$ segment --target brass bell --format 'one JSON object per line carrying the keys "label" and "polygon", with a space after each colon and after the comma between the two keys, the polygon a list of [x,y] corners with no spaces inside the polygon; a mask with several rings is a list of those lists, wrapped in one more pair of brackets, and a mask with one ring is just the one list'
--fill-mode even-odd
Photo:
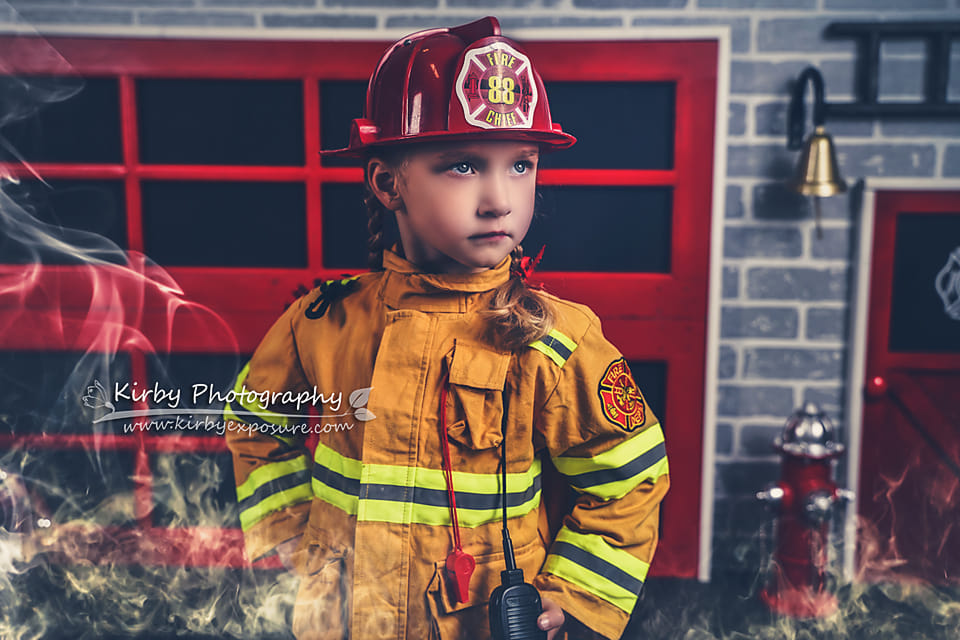
{"label": "brass bell", "polygon": [[806,196],[829,197],[846,191],[847,185],[840,175],[833,141],[822,125],[818,125],[805,142],[792,186],[799,193]]}

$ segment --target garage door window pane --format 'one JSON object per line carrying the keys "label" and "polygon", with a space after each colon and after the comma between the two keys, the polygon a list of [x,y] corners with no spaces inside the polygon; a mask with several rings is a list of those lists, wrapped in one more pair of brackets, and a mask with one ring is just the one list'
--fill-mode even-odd
{"label": "garage door window pane", "polygon": [[164,164],[260,165],[304,165],[302,88],[300,82],[291,80],[159,79],[139,80],[136,87],[140,130],[140,152],[142,162]]}
{"label": "garage door window pane", "polygon": [[291,183],[192,182],[155,182],[143,184],[143,225],[146,254],[162,266],[223,266],[306,267],[305,189],[303,184]]}
{"label": "garage door window pane", "polygon": [[523,244],[529,256],[535,254],[543,244],[547,247],[540,267],[545,271],[649,272],[665,273],[670,271],[672,189],[665,187],[571,187],[543,188],[542,215],[536,216],[526,239]]}

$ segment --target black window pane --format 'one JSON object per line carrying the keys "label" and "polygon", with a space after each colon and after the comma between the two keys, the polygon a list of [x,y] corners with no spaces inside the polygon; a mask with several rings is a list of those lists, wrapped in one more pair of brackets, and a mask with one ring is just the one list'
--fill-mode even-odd
{"label": "black window pane", "polygon": [[[363,187],[359,184],[339,183],[329,183],[322,186],[323,218],[323,261],[326,268],[366,269],[368,265],[367,261],[368,253],[367,245],[368,233],[367,227],[368,215],[362,200]],[[384,243],[388,248],[398,240],[395,220],[391,217],[384,221]]]}
{"label": "black window pane", "polygon": [[673,167],[674,157],[673,145],[675,120],[675,84],[665,82],[624,83],[604,82],[553,82],[546,85],[553,120],[561,124],[565,131],[577,137],[578,141],[572,148],[545,156],[545,167],[620,169],[669,169]]}
{"label": "black window pane", "polygon": [[120,163],[122,159],[119,108],[118,80],[109,78],[20,77],[0,76],[0,133],[16,152],[0,146],[0,161],[17,161],[17,153],[28,162]]}
{"label": "black window pane", "polygon": [[[352,119],[362,117],[367,85],[367,81],[325,81],[320,83],[321,133],[321,144],[323,149],[327,150],[343,148],[348,145]],[[356,165],[359,161],[339,158],[323,158],[323,164],[330,166]]]}
{"label": "black window pane", "polygon": [[6,473],[16,474],[26,487],[31,510],[39,517],[49,516],[55,525],[79,518],[90,525],[119,525],[132,523],[134,517],[131,500],[109,501],[111,497],[129,495],[133,490],[134,452],[128,450],[92,449],[88,450],[34,450],[3,452],[1,463]]}
{"label": "black window pane", "polygon": [[543,244],[546,248],[540,268],[545,271],[644,272],[665,273],[670,271],[672,190],[667,187],[552,187],[543,189],[542,215],[536,216],[523,245],[528,255],[535,255]]}
{"label": "black window pane", "polygon": [[140,152],[142,162],[164,164],[277,165],[304,165],[302,85],[297,80],[162,79],[138,80],[136,89],[140,130]]}
{"label": "black window pane", "polygon": [[305,185],[298,183],[180,182],[147,182],[142,185],[144,242],[146,253],[162,266],[241,266],[306,267]]}
{"label": "black window pane", "polygon": [[49,351],[0,351],[0,433],[19,435],[59,434],[122,433],[122,421],[96,421],[114,411],[128,411],[133,405],[122,393],[118,395],[116,385],[130,382],[129,360],[125,355],[90,352],[84,353]]}
{"label": "black window pane", "polygon": [[960,212],[945,214],[927,214],[903,213],[897,216],[889,343],[891,351],[949,352],[954,353],[960,351],[960,257]]}
{"label": "black window pane", "polygon": [[233,477],[232,458],[229,453],[213,454],[198,454],[178,453],[174,454],[158,454],[151,456],[151,468],[153,472],[153,487],[154,507],[152,517],[154,526],[197,527],[222,527],[239,528],[239,522],[235,482]]}
{"label": "black window pane", "polygon": [[665,410],[666,406],[666,362],[652,362],[630,361],[628,364],[635,380],[650,408],[661,422],[666,422]]}
{"label": "black window pane", "polygon": [[40,262],[52,264],[74,264],[103,260],[116,263],[125,263],[126,257],[122,250],[126,245],[126,228],[124,186],[121,181],[69,180],[49,180],[46,185],[38,180],[24,180],[18,183],[3,182],[3,195],[0,206],[0,263],[23,263]]}

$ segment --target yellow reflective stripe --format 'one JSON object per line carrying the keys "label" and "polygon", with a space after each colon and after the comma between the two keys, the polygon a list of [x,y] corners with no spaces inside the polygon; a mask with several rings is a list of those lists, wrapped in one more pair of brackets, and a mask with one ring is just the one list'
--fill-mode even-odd
{"label": "yellow reflective stripe", "polygon": [[359,500],[357,496],[345,493],[326,484],[313,477],[312,484],[314,497],[340,509],[349,515],[356,516],[358,511]]}
{"label": "yellow reflective stripe", "polygon": [[308,500],[313,497],[306,456],[299,456],[293,459],[265,464],[253,470],[246,480],[236,488],[240,512],[241,527],[245,530],[266,517],[271,513]]}
{"label": "yellow reflective stripe", "polygon": [[242,484],[237,486],[237,500],[243,500],[253,495],[258,488],[273,480],[301,471],[307,470],[309,465],[305,454],[292,459],[264,464],[253,470]]}
{"label": "yellow reflective stripe", "polygon": [[[363,479],[364,483],[446,490],[446,483],[443,470],[395,465],[371,464],[364,465],[361,461],[345,456],[318,442],[314,457],[314,463],[353,480]],[[472,493],[493,494],[500,495],[500,475],[453,471],[453,487],[458,491],[468,490]],[[541,472],[541,461],[535,458],[528,470],[519,473],[515,472],[507,474],[507,489],[511,492],[528,488]]]}
{"label": "yellow reflective stripe", "polygon": [[[452,521],[449,507],[379,500],[364,499],[360,501],[361,507],[357,520],[369,522],[383,522],[399,524],[422,524],[434,526],[450,526]],[[487,510],[464,509],[457,506],[458,522],[461,527],[473,528],[500,521],[503,511],[499,508]],[[529,501],[507,509],[507,517],[512,518],[525,515],[537,508],[540,502],[541,492],[537,491]],[[399,506],[412,504],[412,509],[400,508]]]}
{"label": "yellow reflective stripe", "polygon": [[541,352],[550,358],[558,366],[563,367],[568,358],[572,355],[573,351],[577,348],[577,344],[571,339],[562,333],[554,329],[549,332],[545,337],[530,344],[529,347]]}
{"label": "yellow reflective stripe", "polygon": [[604,499],[620,498],[643,481],[653,482],[670,471],[665,451],[663,431],[658,423],[606,451],[590,457],[557,456],[553,461],[558,470],[565,475],[576,490],[590,493]]}
{"label": "yellow reflective stripe", "polygon": [[238,375],[233,390],[238,396],[238,404],[261,420],[285,428],[288,424],[288,417],[266,411],[260,406],[254,402],[243,403],[244,396],[239,395],[245,388],[245,381],[249,373],[250,363],[248,362]]}
{"label": "yellow reflective stripe", "polygon": [[[312,484],[316,497],[364,521],[447,525],[451,523],[445,479],[442,470],[377,464],[365,465],[319,443],[316,453]],[[474,527],[497,521],[502,512],[499,474],[454,472],[454,486],[458,495],[458,520],[464,527]],[[541,462],[536,458],[527,471],[507,474],[508,517],[524,515],[539,507]]]}
{"label": "yellow reflective stripe", "polygon": [[299,503],[309,501],[314,497],[310,484],[303,484],[273,495],[254,506],[241,512],[239,517],[242,530],[246,531],[251,527],[268,516],[272,512],[281,510]]}
{"label": "yellow reflective stripe", "polygon": [[649,569],[649,564],[637,558],[625,550],[612,547],[600,536],[593,534],[578,534],[563,526],[558,535],[544,566],[544,570],[560,577],[608,601],[628,613],[632,611]]}
{"label": "yellow reflective stripe", "polygon": [[314,457],[315,464],[319,465],[348,478],[356,480],[360,480],[363,467],[363,463],[359,460],[347,457],[321,443],[317,442]]}

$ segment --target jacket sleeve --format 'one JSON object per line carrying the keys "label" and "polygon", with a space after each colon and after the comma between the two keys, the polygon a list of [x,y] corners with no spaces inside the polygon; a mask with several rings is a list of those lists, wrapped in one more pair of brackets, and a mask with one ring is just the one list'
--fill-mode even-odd
{"label": "jacket sleeve", "polygon": [[603,337],[595,315],[587,331],[575,340],[555,330],[545,340],[547,349],[542,349],[561,370],[556,387],[546,402],[540,427],[552,461],[576,493],[576,499],[549,550],[545,565],[533,582],[541,593],[557,602],[568,614],[609,639],[620,638],[638,599],[658,542],[659,506],[670,484],[663,432],[634,381],[624,357]]}
{"label": "jacket sleeve", "polygon": [[248,558],[254,560],[268,553],[277,545],[302,533],[306,522],[312,497],[311,462],[304,444],[307,420],[283,414],[302,413],[290,401],[309,388],[298,354],[292,323],[302,305],[294,304],[269,330],[249,362],[239,374],[234,385],[234,399],[224,407],[227,444],[232,453],[241,527],[243,531]]}

